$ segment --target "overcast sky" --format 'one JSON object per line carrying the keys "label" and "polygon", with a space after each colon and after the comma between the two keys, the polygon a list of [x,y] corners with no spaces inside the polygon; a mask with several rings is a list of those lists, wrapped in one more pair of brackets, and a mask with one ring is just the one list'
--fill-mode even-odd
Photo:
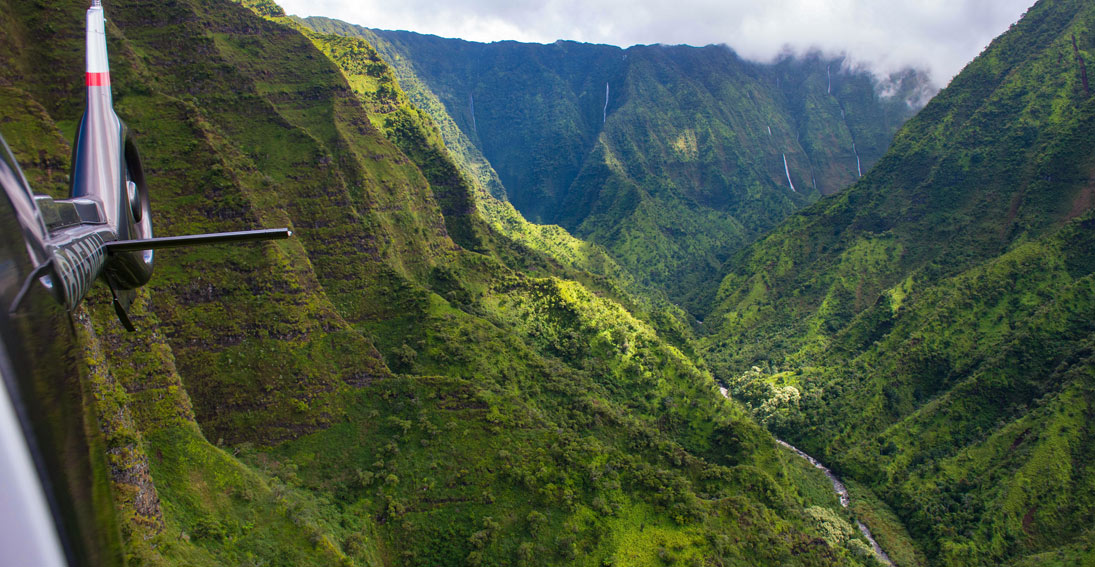
{"label": "overcast sky", "polygon": [[1035,0],[394,0],[277,0],[287,12],[301,16],[321,15],[379,29],[400,29],[477,41],[512,40],[547,43],[562,39],[627,46],[656,43],[702,45],[725,42],[745,58],[768,61],[787,47],[800,52],[815,46],[830,54],[842,53],[883,73],[911,65],[928,70],[937,84],[944,86],[962,67],[1019,17]]}

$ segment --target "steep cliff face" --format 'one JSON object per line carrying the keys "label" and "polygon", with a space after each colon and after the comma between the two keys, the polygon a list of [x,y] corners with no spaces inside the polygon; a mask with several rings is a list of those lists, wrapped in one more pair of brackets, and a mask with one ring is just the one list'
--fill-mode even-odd
{"label": "steep cliff face", "polygon": [[[171,565],[602,564],[616,560],[862,565],[858,540],[822,542],[807,506],[833,506],[832,497],[807,490],[810,480],[740,408],[719,397],[710,373],[627,309],[631,297],[608,276],[592,277],[497,233],[473,205],[473,189],[439,145],[440,132],[413,107],[370,46],[300,33],[270,2],[181,1],[107,3],[115,107],[138,137],[151,188],[158,235],[290,225],[296,238],[278,243],[175,251],[158,255],[156,276],[135,305],[136,335],[121,331],[100,288],[76,320],[86,350],[81,355],[103,432],[127,551],[134,563]],[[82,2],[4,1],[0,43],[0,127],[35,184],[56,195],[64,194],[70,140],[82,106]]]}
{"label": "steep cliff face", "polygon": [[[830,95],[821,80],[826,67],[840,67],[840,61],[786,61],[771,68],[743,62],[724,47],[695,48],[650,46],[627,49],[628,70],[621,91],[621,105],[612,115],[562,203],[560,222],[581,237],[603,244],[642,279],[661,288],[702,318],[712,298],[722,263],[737,250],[774,227],[790,213],[826,193],[834,193],[858,177],[859,167],[870,167],[885,148],[895,129],[915,110],[902,99],[880,102],[869,76],[837,72]],[[858,114],[877,116],[878,121],[864,120]],[[856,154],[857,142],[870,142]]]}
{"label": "steep cliff face", "polygon": [[856,185],[793,216],[770,235],[734,258],[720,289],[707,350],[721,377],[774,429],[828,459],[852,477],[869,484],[897,510],[934,563],[952,565],[1001,564],[1029,555],[1025,564],[1090,561],[1092,504],[1091,431],[1078,423],[1091,420],[1092,277],[1092,203],[1095,103],[1085,88],[1079,57],[1089,57],[1095,11],[1088,2],[1039,1],[1015,27],[995,41],[897,135],[891,151]]}
{"label": "steep cliff face", "polygon": [[503,193],[531,221],[559,224],[577,236],[603,246],[645,286],[663,290],[696,314],[704,313],[713,296],[719,268],[729,255],[771,228],[796,209],[851,183],[883,154],[894,132],[919,106],[930,87],[923,76],[911,72],[891,77],[884,86],[866,74],[845,69],[842,61],[811,56],[763,65],[745,62],[726,47],[638,46],[627,49],[560,41],[550,45],[507,43],[480,44],[403,32],[371,30],[323,18],[307,18],[303,23],[319,31],[366,38],[394,65],[401,82],[439,123],[451,121],[455,128],[441,128],[446,141],[499,197]]}

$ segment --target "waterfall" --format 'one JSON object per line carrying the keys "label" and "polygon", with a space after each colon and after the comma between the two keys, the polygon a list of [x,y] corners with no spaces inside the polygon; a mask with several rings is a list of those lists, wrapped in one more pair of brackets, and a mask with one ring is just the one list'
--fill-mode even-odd
{"label": "waterfall", "polygon": [[847,123],[846,117],[845,110],[841,104],[841,116],[845,126],[848,130],[849,134],[852,139],[852,148],[857,160],[857,171],[858,177],[862,177],[862,170],[860,157],[857,150],[854,137],[855,135],[851,130],[850,126]]}
{"label": "waterfall", "polygon": [[607,109],[609,102],[609,84],[607,81],[606,83],[605,100],[603,112],[603,123],[605,123],[607,119]]}
{"label": "waterfall", "polygon": [[772,135],[771,127],[769,125],[767,128],[768,135],[771,137]]}
{"label": "waterfall", "polygon": [[794,186],[789,173],[789,169],[788,164],[785,153],[783,155],[783,161],[788,182],[791,190],[797,193],[797,191]]}
{"label": "waterfall", "polygon": [[827,94],[831,94],[831,76],[830,69],[831,65],[827,65]]}
{"label": "waterfall", "polygon": [[473,95],[469,92],[469,105],[471,117],[472,122],[473,132],[477,134],[477,128],[475,116],[474,101]]}

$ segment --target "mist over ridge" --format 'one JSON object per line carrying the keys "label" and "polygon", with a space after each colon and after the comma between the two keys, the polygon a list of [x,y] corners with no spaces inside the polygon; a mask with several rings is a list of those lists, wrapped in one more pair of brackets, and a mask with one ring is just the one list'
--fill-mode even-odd
{"label": "mist over ridge", "polygon": [[363,2],[286,0],[280,3],[288,13],[304,16],[322,15],[373,28],[398,29],[485,42],[501,40],[547,43],[560,39],[625,46],[648,44],[727,45],[744,58],[761,63],[773,62],[787,52],[801,55],[817,49],[830,58],[846,52],[852,62],[883,76],[908,67],[927,69],[934,83],[943,86],[995,37],[1013,25],[1031,4],[1028,0],[886,3],[851,0],[817,2],[798,0],[758,3],[736,0],[716,4],[702,0],[689,0],[670,4],[560,0],[545,2],[498,2],[491,0],[458,0],[439,6],[413,0],[394,6],[370,0]]}

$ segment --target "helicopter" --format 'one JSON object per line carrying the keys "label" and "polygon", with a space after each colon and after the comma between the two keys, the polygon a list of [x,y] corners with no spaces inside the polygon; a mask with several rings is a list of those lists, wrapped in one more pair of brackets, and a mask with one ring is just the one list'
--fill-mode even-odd
{"label": "helicopter", "polygon": [[3,564],[35,566],[122,565],[121,538],[110,497],[103,499],[105,464],[93,457],[97,442],[84,401],[87,395],[77,365],[78,346],[72,315],[94,283],[101,280],[110,288],[115,313],[126,330],[135,330],[128,313],[138,290],[152,279],[155,250],[173,247],[288,238],[293,233],[287,228],[162,237],[154,236],[149,191],[134,136],[114,112],[105,28],[105,14],[100,0],[92,0],[86,15],[86,77],[87,105],[74,140],[70,195],[65,200],[34,194],[6,142],[0,136],[0,185],[5,195],[0,206],[0,437],[0,549],[4,550]]}

